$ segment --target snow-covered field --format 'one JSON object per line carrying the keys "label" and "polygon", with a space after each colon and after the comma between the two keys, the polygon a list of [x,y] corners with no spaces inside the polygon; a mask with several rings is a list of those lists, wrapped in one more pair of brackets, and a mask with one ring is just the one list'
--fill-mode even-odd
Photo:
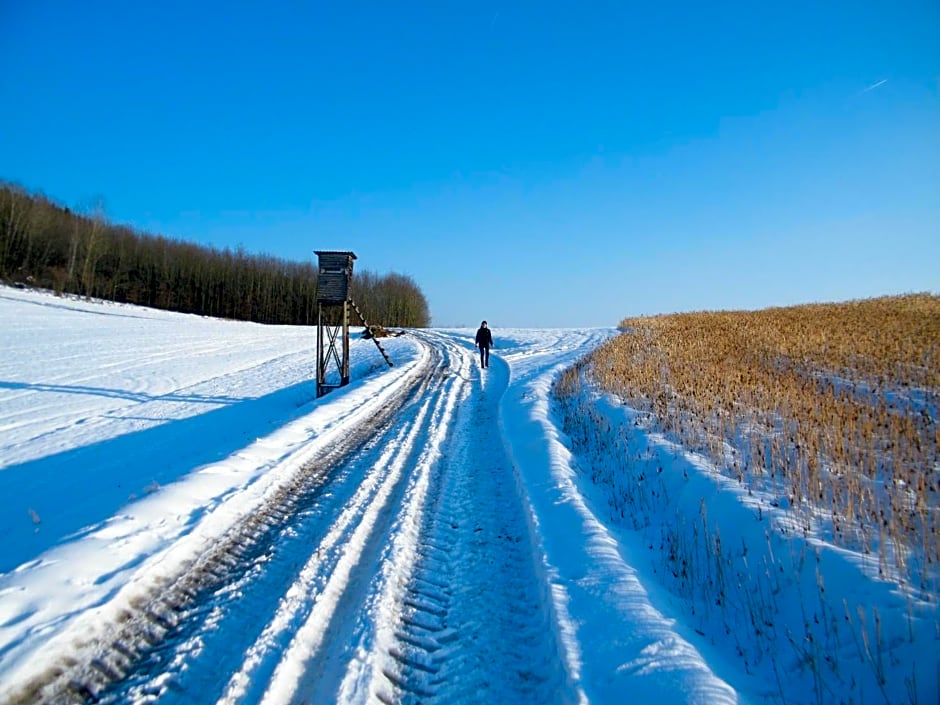
{"label": "snow-covered field", "polygon": [[[415,331],[382,342],[396,366],[388,368],[371,341],[352,341],[352,384],[315,400],[315,329],[221,321],[113,304],[63,299],[44,292],[0,288],[0,703],[39,700],[50,693],[63,701],[136,702],[383,702],[806,703],[845,701],[845,693],[815,689],[805,644],[780,657],[782,675],[758,663],[746,668],[734,649],[751,637],[730,632],[726,641],[698,629],[713,622],[688,618],[688,605],[664,589],[643,535],[610,518],[610,503],[571,448],[550,401],[550,385],[561,370],[613,334],[614,330],[494,330],[496,346],[490,368],[480,370],[469,329]],[[906,600],[850,561],[823,553],[833,589],[868,595],[888,623],[884,634],[915,633],[917,646],[883,649],[894,660],[918,657],[918,663],[888,663],[887,673],[911,674],[917,683],[889,682],[854,702],[928,702],[937,691],[938,639],[935,607]],[[742,522],[761,509],[731,488],[721,492],[708,466],[650,432],[645,459],[692,477],[681,503],[692,515],[707,508]],[[863,677],[863,658],[845,666],[845,680]],[[612,419],[630,412],[594,398]],[[697,531],[695,516],[672,523],[679,530]],[[736,545],[730,527],[721,539]]]}

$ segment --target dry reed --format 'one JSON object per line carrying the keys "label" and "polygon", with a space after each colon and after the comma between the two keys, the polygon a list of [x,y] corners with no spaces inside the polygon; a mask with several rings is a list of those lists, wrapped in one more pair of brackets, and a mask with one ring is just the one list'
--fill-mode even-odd
{"label": "dry reed", "polygon": [[750,312],[706,312],[626,319],[620,324],[625,333],[593,352],[588,366],[601,386],[656,416],[659,426],[688,446],[709,454],[717,466],[750,487],[768,491],[798,515],[806,531],[819,524],[838,543],[877,557],[880,573],[936,595],[940,542],[940,425],[936,422],[940,395],[940,297],[927,293],[831,304],[818,304]]}

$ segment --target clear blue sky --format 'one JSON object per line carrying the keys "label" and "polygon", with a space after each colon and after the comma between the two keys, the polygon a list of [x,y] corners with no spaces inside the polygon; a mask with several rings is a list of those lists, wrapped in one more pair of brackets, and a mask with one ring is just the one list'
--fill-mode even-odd
{"label": "clear blue sky", "polygon": [[623,316],[685,310],[747,308],[940,289],[940,4],[937,0],[840,2],[332,2],[64,2],[0,0],[0,176],[79,210],[100,200],[110,220],[179,239],[309,261],[314,249],[350,249],[358,254],[357,267],[411,274],[429,298],[434,325],[550,326],[615,325]]}

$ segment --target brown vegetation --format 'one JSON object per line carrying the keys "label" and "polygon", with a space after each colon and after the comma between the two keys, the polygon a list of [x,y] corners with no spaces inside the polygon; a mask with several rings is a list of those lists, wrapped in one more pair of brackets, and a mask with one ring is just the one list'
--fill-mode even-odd
{"label": "brown vegetation", "polygon": [[[139,232],[127,227],[108,223],[100,205],[87,215],[76,213],[40,195],[33,195],[14,185],[0,182],[0,280],[73,294],[188,313],[268,323],[309,325],[317,323],[317,266],[312,262],[292,262],[269,256],[248,254],[243,250],[221,250]],[[419,327],[430,325],[428,303],[417,284],[408,276],[397,274],[378,275],[365,270],[353,276],[352,294],[368,320],[387,325]],[[310,244],[311,260],[315,243]]]}
{"label": "brown vegetation", "polygon": [[837,543],[879,555],[881,571],[925,587],[940,561],[940,427],[936,421],[940,398],[940,296],[918,294],[843,303],[778,308],[755,312],[709,312],[626,319],[621,325],[625,333],[593,353],[589,366],[601,386],[655,416],[660,427],[677,437],[683,444],[709,454],[718,466],[750,487],[769,490],[799,515],[807,530],[814,521],[826,521]]}

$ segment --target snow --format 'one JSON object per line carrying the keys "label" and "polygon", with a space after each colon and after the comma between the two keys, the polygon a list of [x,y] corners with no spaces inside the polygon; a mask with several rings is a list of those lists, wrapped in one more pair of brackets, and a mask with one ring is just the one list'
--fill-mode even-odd
{"label": "snow", "polygon": [[[527,484],[534,489],[530,494],[546,548],[546,560],[552,567],[558,612],[564,614],[570,653],[581,653],[581,678],[595,684],[594,698],[601,702],[616,702],[627,692],[639,702],[671,702],[680,692],[684,703],[738,703],[737,693],[714,674],[700,654],[686,641],[665,616],[654,607],[636,569],[625,560],[616,537],[591,508],[579,488],[572,457],[549,417],[548,398],[551,377],[538,368],[520,376],[520,385],[508,395],[504,403],[507,437],[511,439],[536,439],[548,441],[524,445],[511,441]],[[585,634],[602,636],[589,641],[590,653],[585,653]],[[521,415],[511,410],[528,407],[530,413]]]}
{"label": "snow", "polygon": [[[178,661],[121,691],[128,702],[188,702],[195,693],[225,703],[310,701],[367,702],[377,694],[394,699],[392,683],[442,703],[488,686],[489,702],[704,703],[929,702],[936,695],[940,655],[935,596],[913,595],[880,578],[865,557],[832,547],[821,534],[787,531],[787,514],[725,479],[708,462],[646,426],[640,413],[591,390],[583,400],[612,422],[632,429],[624,452],[658,472],[657,482],[671,502],[622,517],[611,495],[629,488],[591,483],[591,472],[610,473],[618,464],[576,453],[549,392],[557,374],[616,332],[612,329],[496,330],[490,369],[480,371],[470,328],[415,331],[382,342],[396,366],[387,367],[372,342],[353,337],[350,385],[315,399],[315,329],[225,321],[0,287],[0,700],[4,702],[53,665],[107,641],[110,628],[221,544],[279,493],[290,493],[308,465],[376,419],[432,367],[433,381],[319,489],[300,520],[280,533],[281,557],[265,554],[214,595],[203,626],[169,646]],[[726,606],[708,605],[694,585],[665,579],[664,540],[686,551],[701,531],[745,552],[728,551]],[[747,618],[784,579],[768,584],[767,568],[783,556],[794,584],[775,599],[776,641],[759,642]],[[791,644],[809,614],[828,622],[860,620],[858,605],[868,617],[868,630],[855,624],[832,643]],[[839,680],[821,680],[810,659],[831,656]],[[876,682],[878,666],[888,670],[887,682]],[[445,573],[452,584],[433,587]]]}

